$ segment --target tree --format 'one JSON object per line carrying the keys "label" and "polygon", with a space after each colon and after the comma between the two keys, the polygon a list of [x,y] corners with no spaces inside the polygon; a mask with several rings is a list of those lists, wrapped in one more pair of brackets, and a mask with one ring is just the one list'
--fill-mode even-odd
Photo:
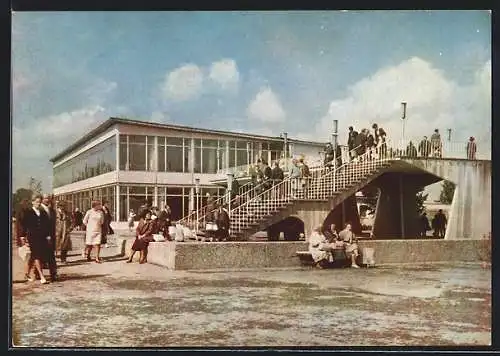
{"label": "tree", "polygon": [[16,190],[16,191],[13,195],[12,204],[13,212],[13,216],[19,212],[21,202],[26,199],[30,202],[33,194],[32,190],[24,188],[20,188]]}
{"label": "tree", "polygon": [[424,194],[424,189],[422,188],[416,195],[416,205],[417,211],[419,215],[423,213],[425,210],[424,202],[427,200],[428,194]]}
{"label": "tree", "polygon": [[445,180],[442,184],[442,190],[440,194],[440,202],[444,204],[451,204],[453,197],[456,185],[452,182]]}
{"label": "tree", "polygon": [[42,182],[34,178],[35,177],[30,177],[28,189],[33,193],[36,194],[41,194],[42,190]]}

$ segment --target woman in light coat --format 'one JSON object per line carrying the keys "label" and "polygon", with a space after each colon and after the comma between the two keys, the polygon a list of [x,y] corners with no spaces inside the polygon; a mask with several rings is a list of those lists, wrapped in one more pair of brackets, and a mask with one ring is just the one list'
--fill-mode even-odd
{"label": "woman in light coat", "polygon": [[72,245],[70,235],[73,226],[72,222],[72,218],[66,209],[66,206],[64,202],[59,202],[56,212],[56,251],[59,251],[60,255],[61,262],[65,263],[67,256],[67,252],[72,249]]}
{"label": "woman in light coat", "polygon": [[86,212],[83,223],[86,227],[86,236],[85,240],[87,261],[91,261],[91,252],[93,247],[96,246],[96,254],[95,263],[102,263],[100,256],[100,247],[102,239],[102,226],[104,222],[104,215],[101,209],[102,209],[101,202],[99,201],[92,201],[92,208]]}
{"label": "woman in light coat", "polygon": [[331,256],[330,252],[324,251],[320,248],[327,242],[326,237],[322,234],[323,229],[322,226],[317,226],[312,232],[309,238],[309,251],[311,254],[314,261],[316,267],[323,268],[323,264],[331,260],[330,256]]}

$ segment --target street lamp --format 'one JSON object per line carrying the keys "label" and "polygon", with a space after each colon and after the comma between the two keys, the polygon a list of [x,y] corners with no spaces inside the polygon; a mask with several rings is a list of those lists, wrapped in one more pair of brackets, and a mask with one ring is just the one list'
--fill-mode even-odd
{"label": "street lamp", "polygon": [[227,187],[228,191],[227,195],[228,213],[229,217],[230,216],[231,208],[231,199],[232,185],[234,177],[234,174],[230,173],[228,173],[227,176]]}
{"label": "street lamp", "polygon": [[284,142],[284,149],[283,147],[284,156],[285,160],[284,169],[287,170],[288,154],[288,136],[287,132],[282,132],[284,133],[280,134],[280,138],[283,138]]}
{"label": "street lamp", "polygon": [[195,231],[198,232],[199,216],[199,203],[200,185],[200,180],[201,179],[197,178],[195,180],[195,185],[196,203],[196,218]]}
{"label": "street lamp", "polygon": [[402,148],[404,149],[405,145],[405,127],[406,115],[406,111],[407,103],[405,102],[401,102],[401,106],[402,114],[401,112],[402,126],[402,140],[403,144]]}

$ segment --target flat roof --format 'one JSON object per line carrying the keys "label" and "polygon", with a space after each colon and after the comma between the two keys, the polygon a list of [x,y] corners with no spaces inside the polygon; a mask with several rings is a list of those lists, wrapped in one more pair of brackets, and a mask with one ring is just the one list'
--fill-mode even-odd
{"label": "flat roof", "polygon": [[[283,139],[278,136],[268,136],[235,132],[218,130],[206,129],[173,124],[164,124],[124,118],[110,117],[110,118],[89,132],[58,154],[50,159],[50,162],[54,162],[81,146],[94,137],[104,132],[112,126],[116,124],[124,124],[133,125],[163,129],[172,129],[182,131],[204,133],[219,134],[228,135],[241,138],[245,138],[280,141]],[[327,142],[309,141],[288,138],[289,141],[293,143],[300,143],[312,145],[323,145]]]}

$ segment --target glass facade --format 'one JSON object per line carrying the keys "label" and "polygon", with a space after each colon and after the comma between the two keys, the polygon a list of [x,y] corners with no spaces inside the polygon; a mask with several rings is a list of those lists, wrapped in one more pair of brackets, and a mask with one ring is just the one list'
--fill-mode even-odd
{"label": "glass facade", "polygon": [[[215,174],[220,170],[254,163],[259,158],[263,158],[269,163],[280,158],[283,148],[283,142],[255,141],[250,140],[210,139],[137,135],[120,135],[118,148],[115,136],[109,138],[78,156],[54,168],[54,187],[58,187],[116,170],[131,171],[172,172],[202,174]],[[207,194],[217,197],[224,196],[225,188],[213,186],[202,187],[197,198],[189,181],[183,186],[114,183],[108,186],[83,190],[58,196],[57,199],[66,201],[71,210],[77,207],[84,212],[90,208],[92,199],[106,200],[112,213],[114,221],[127,221],[129,211],[133,209],[136,213],[140,206],[147,202],[154,206],[163,207],[165,203],[171,207],[174,220],[181,218],[197,207],[206,205]],[[119,157],[119,167],[116,161],[117,153]]]}
{"label": "glass facade", "polygon": [[69,160],[53,169],[53,186],[58,187],[79,181],[113,171],[116,169],[116,144],[115,137],[111,137],[93,147],[81,154]]}
{"label": "glass facade", "polygon": [[61,201],[65,201],[67,206],[70,211],[74,211],[77,207],[84,213],[91,208],[91,204],[92,200],[99,200],[107,202],[109,208],[112,215],[113,220],[117,219],[116,218],[116,208],[115,189],[116,185],[109,185],[111,186],[102,187],[78,192],[60,195],[56,196],[56,200]]}
{"label": "glass facade", "polygon": [[194,139],[178,137],[120,135],[120,170],[172,172],[208,174],[216,174],[218,170],[250,164],[258,158],[263,158],[269,163],[280,158],[283,148],[283,142],[259,142],[228,140],[206,139]]}

